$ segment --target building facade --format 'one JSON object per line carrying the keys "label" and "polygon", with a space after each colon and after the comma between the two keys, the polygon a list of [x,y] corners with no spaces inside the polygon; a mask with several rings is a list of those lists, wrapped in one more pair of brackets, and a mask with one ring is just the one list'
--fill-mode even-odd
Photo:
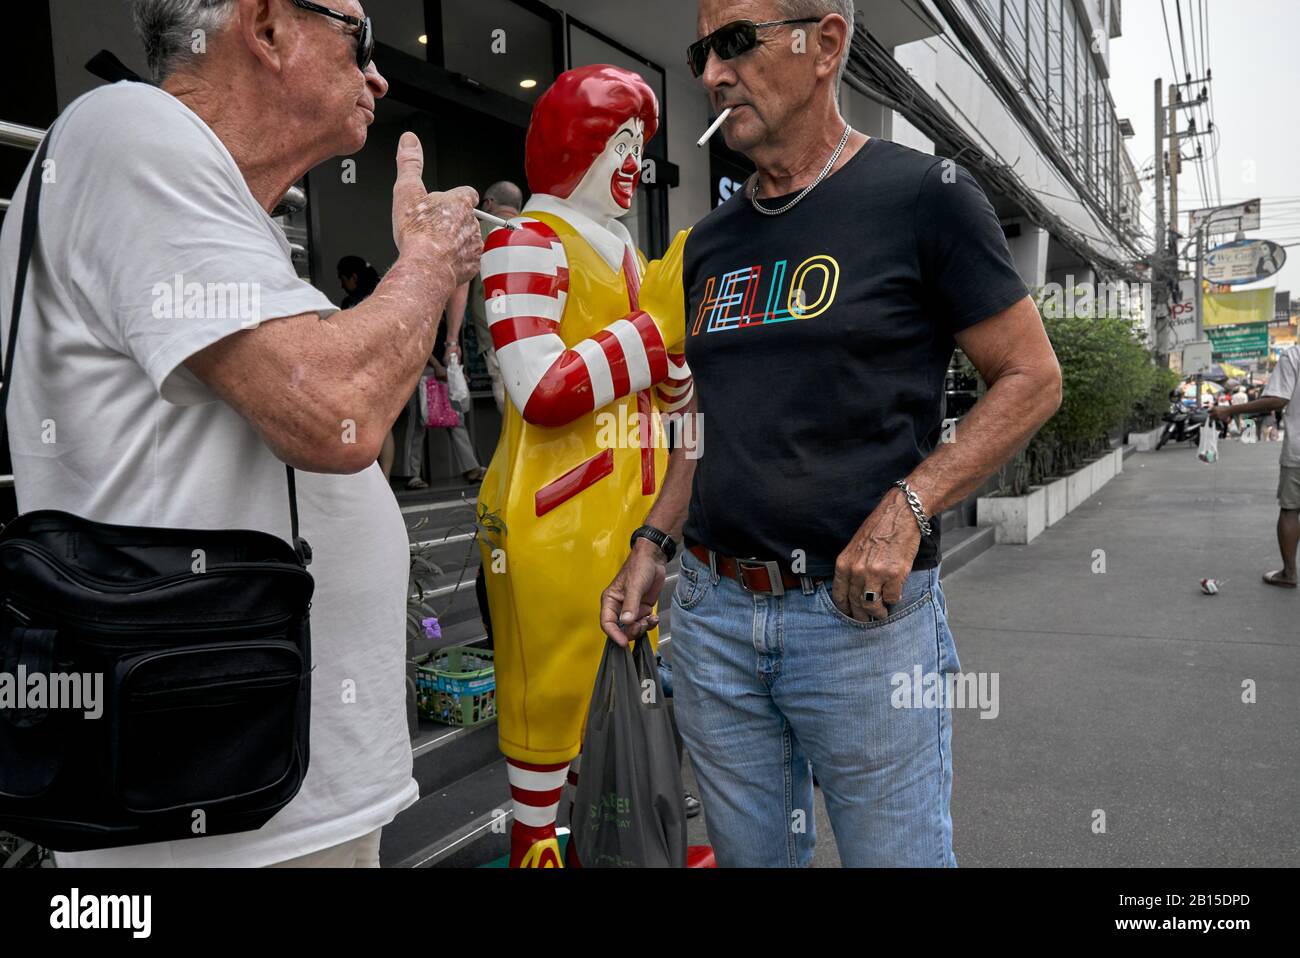
{"label": "building facade", "polygon": [[[524,186],[524,140],[533,102],[562,70],[603,61],[637,71],[660,96],[663,123],[647,151],[648,166],[628,225],[648,255],[661,253],[677,230],[689,227],[730,196],[753,168],[715,136],[704,150],[694,144],[712,118],[707,98],[685,64],[685,48],[696,36],[696,0],[660,0],[652,5],[615,0],[366,0],[377,36],[376,62],[390,83],[365,148],[355,156],[327,162],[309,173],[280,212],[300,272],[337,302],[343,294],[334,266],[343,255],[360,255],[382,272],[395,260],[389,215],[395,146],[403,130],[415,130],[426,146],[426,186],[439,190],[466,183],[480,190],[504,178]],[[874,0],[861,6],[840,104],[847,119],[861,131],[955,159],[973,171],[991,197],[1027,286],[1138,279],[1142,233],[1137,179],[1124,142],[1124,128],[1107,90],[1109,40],[1120,34],[1121,0]],[[68,103],[102,81],[86,69],[87,60],[105,48],[142,75],[146,67],[124,0],[35,0],[20,12],[33,61],[0,113],[8,149],[0,150],[0,198],[9,196],[40,134]],[[488,461],[500,424],[480,369],[472,432],[481,462]],[[430,459],[451,463],[435,449]]]}

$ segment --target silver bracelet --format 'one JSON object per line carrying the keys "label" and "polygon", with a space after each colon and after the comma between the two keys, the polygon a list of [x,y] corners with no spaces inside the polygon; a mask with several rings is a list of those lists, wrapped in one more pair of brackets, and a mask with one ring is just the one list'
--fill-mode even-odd
{"label": "silver bracelet", "polygon": [[905,480],[899,480],[894,484],[902,490],[914,515],[922,536],[928,537],[933,533],[930,521],[926,515],[920,499]]}

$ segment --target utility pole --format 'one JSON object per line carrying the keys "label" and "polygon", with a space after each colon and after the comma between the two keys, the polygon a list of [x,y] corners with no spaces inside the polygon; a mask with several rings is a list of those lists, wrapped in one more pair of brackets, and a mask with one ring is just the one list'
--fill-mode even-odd
{"label": "utility pole", "polygon": [[1156,207],[1154,249],[1152,261],[1153,299],[1152,307],[1157,331],[1156,341],[1157,351],[1161,350],[1161,323],[1163,319],[1165,336],[1172,333],[1171,313],[1169,308],[1168,283],[1165,267],[1165,248],[1166,244],[1164,183],[1164,143],[1166,136],[1165,118],[1166,114],[1163,99],[1162,78],[1156,78],[1154,88],[1155,98],[1155,199]]}
{"label": "utility pole", "polygon": [[1203,325],[1203,312],[1204,248],[1205,233],[1213,213],[1207,214],[1207,220],[1198,226],[1196,231],[1195,252],[1194,305],[1195,329],[1195,342],[1201,342],[1204,334]]}
{"label": "utility pole", "polygon": [[1177,278],[1179,271],[1178,242],[1179,233],[1178,180],[1181,164],[1181,148],[1177,110],[1180,97],[1180,87],[1176,83],[1170,85],[1168,96],[1169,104],[1169,214],[1169,229],[1170,233],[1169,248],[1173,275]]}

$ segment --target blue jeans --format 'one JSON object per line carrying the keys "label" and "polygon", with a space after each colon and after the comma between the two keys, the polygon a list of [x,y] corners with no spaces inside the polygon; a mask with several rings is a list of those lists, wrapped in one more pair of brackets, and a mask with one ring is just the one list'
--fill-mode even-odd
{"label": "blue jeans", "polygon": [[672,603],[671,623],[675,713],[700,786],[710,841],[721,867],[802,867],[811,864],[815,839],[812,772],[817,774],[842,863],[846,866],[956,866],[951,839],[951,717],[941,698],[927,707],[897,707],[897,674],[942,676],[960,669],[936,568],[910,573],[901,599],[885,620],[859,623],[835,608],[826,582],[777,597],[746,592],[735,580],[711,575],[707,564],[684,551]]}

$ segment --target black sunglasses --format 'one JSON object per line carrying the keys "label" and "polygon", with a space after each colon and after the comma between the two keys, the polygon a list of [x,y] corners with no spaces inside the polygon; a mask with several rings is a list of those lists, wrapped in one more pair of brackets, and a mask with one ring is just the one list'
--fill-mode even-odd
{"label": "black sunglasses", "polygon": [[823,17],[804,17],[771,21],[757,22],[745,19],[734,21],[723,26],[690,45],[687,51],[687,62],[694,77],[700,78],[706,67],[710,50],[717,53],[721,59],[728,60],[752,50],[758,45],[757,31],[763,28],[800,23],[819,23]]}
{"label": "black sunglasses", "polygon": [[357,49],[356,58],[359,69],[364,72],[372,61],[374,46],[374,38],[370,17],[360,18],[340,12],[308,0],[289,0],[293,5],[301,9],[329,17],[359,28],[358,32],[353,34],[357,39]]}

